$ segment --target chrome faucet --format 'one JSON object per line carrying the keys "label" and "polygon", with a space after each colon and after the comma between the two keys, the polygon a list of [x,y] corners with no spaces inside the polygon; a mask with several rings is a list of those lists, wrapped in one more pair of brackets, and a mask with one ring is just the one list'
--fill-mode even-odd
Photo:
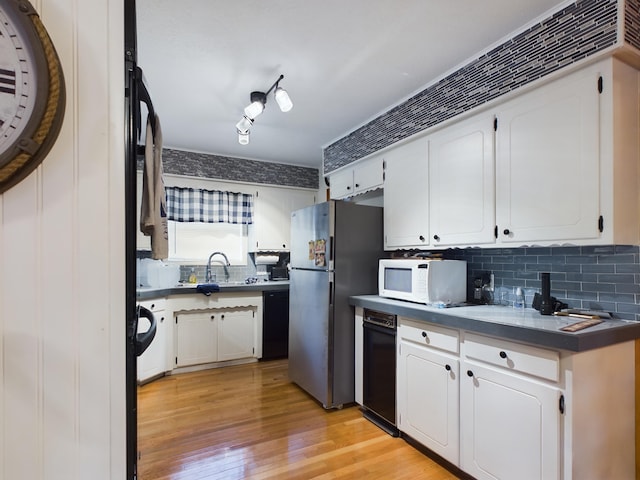
{"label": "chrome faucet", "polygon": [[222,252],[213,252],[209,257],[207,264],[205,278],[207,283],[210,283],[212,278],[211,269],[211,262],[212,258],[216,255],[220,255],[224,257],[225,263],[223,264],[224,268],[225,276],[225,281],[229,282],[229,272],[227,267],[231,265],[226,255]]}

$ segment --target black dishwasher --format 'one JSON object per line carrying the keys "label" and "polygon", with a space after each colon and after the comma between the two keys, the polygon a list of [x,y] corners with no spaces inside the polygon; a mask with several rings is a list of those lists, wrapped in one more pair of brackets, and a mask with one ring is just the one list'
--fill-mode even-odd
{"label": "black dishwasher", "polygon": [[363,397],[364,417],[368,419],[393,436],[399,436],[396,419],[396,315],[365,309],[363,321]]}
{"label": "black dishwasher", "polygon": [[289,314],[289,290],[279,290],[277,291],[267,291],[263,292],[263,325],[262,348],[262,360],[269,360],[288,357]]}

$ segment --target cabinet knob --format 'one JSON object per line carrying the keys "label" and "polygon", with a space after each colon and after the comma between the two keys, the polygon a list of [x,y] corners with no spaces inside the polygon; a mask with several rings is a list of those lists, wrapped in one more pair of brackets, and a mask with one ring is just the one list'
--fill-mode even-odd
{"label": "cabinet knob", "polygon": [[423,330],[421,334],[423,338],[427,338],[427,333],[424,331]]}
{"label": "cabinet knob", "polygon": [[504,235],[508,235],[512,232],[508,229],[504,229],[503,231]]}
{"label": "cabinet knob", "polygon": [[285,248],[286,248],[286,244],[283,244],[282,247]]}
{"label": "cabinet knob", "polygon": [[425,242],[425,237],[422,235],[420,235],[419,238],[419,240],[423,242],[424,240]]}
{"label": "cabinet knob", "polygon": [[151,304],[150,309],[151,310],[153,310],[155,308],[155,304]]}
{"label": "cabinet knob", "polygon": [[225,317],[225,316],[223,313],[221,316],[221,319],[224,319]]}
{"label": "cabinet knob", "polygon": [[162,318],[161,316],[160,322],[164,322],[165,318],[164,315]]}
{"label": "cabinet knob", "polygon": [[355,186],[357,188],[361,187],[359,186],[361,185],[356,183]]}
{"label": "cabinet knob", "polygon": [[451,371],[451,367],[448,363],[447,365],[446,363],[445,368],[447,371]]}
{"label": "cabinet knob", "polygon": [[504,351],[500,351],[499,354],[499,356],[503,359],[507,358],[507,353]]}
{"label": "cabinet knob", "polygon": [[346,190],[347,188],[347,190],[351,190],[351,186],[347,186]]}
{"label": "cabinet knob", "polygon": [[215,315],[211,315],[210,319],[213,320],[215,319]]}
{"label": "cabinet knob", "polygon": [[439,241],[440,241],[440,237],[438,235],[434,235],[433,238],[434,240]]}
{"label": "cabinet knob", "polygon": [[472,371],[471,370],[467,370],[467,374],[469,377],[473,377],[474,375]]}

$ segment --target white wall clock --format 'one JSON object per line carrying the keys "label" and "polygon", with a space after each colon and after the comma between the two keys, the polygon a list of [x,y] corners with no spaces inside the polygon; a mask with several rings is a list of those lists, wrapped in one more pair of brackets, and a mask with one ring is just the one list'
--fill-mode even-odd
{"label": "white wall clock", "polygon": [[0,5],[0,194],[23,179],[40,164],[55,142],[61,127],[64,114],[65,88],[62,67],[52,42],[35,9],[28,0],[1,0]]}

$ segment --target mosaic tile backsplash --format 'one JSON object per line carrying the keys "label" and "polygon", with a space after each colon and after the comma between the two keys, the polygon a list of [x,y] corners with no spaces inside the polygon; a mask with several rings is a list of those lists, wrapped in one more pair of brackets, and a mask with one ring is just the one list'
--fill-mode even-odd
{"label": "mosaic tile backsplash", "polygon": [[[324,175],[401,140],[510,92],[571,64],[617,44],[618,0],[579,0],[515,36],[397,106],[324,149]],[[629,22],[625,34],[625,40],[637,48],[639,42],[640,18],[637,0],[625,2],[625,22]]]}
{"label": "mosaic tile backsplash", "polygon": [[[228,157],[217,155],[192,152],[163,148],[163,173],[242,182],[315,189],[319,188],[319,169],[313,168]],[[142,169],[143,157],[138,157],[138,169]]]}
{"label": "mosaic tile backsplash", "polygon": [[468,265],[468,281],[470,290],[474,278],[493,271],[495,279],[494,303],[513,305],[516,287],[524,289],[526,306],[531,307],[534,294],[541,289],[539,274],[543,272],[551,272],[551,295],[568,304],[570,308],[584,308],[602,310],[612,313],[616,318],[640,321],[640,246],[611,246],[505,248],[485,249],[453,249],[446,251],[446,258],[466,260]]}

